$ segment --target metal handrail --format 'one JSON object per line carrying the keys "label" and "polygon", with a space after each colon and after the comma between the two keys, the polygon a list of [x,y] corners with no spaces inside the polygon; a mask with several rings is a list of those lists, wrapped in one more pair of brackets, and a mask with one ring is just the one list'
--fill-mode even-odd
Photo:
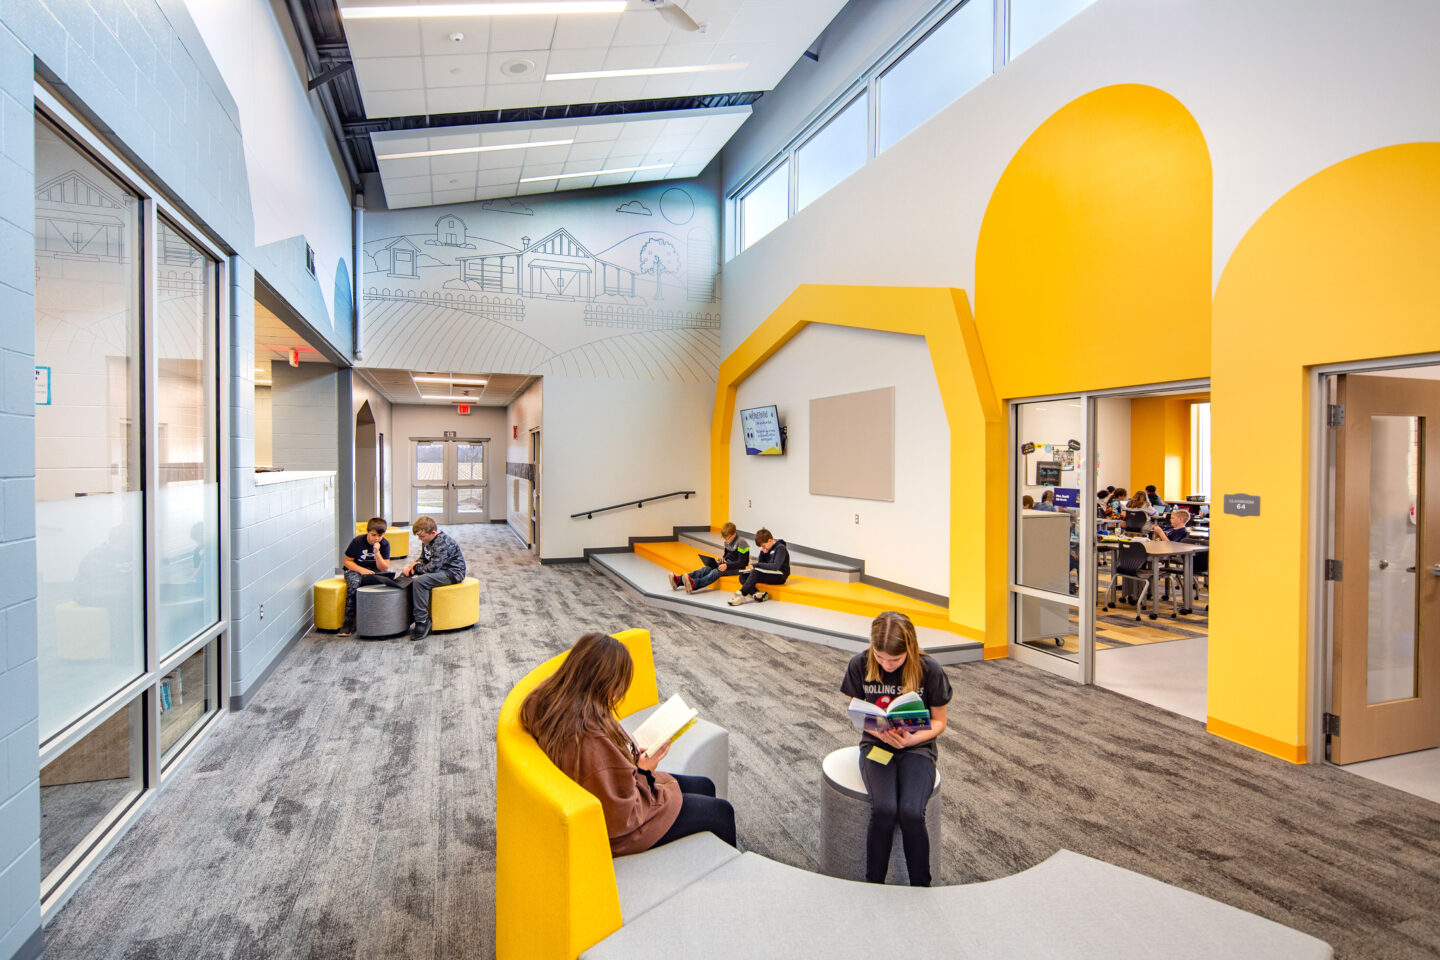
{"label": "metal handrail", "polygon": [[631,506],[642,508],[644,503],[682,495],[688,500],[690,496],[695,495],[696,491],[690,490],[688,491],[675,491],[670,493],[643,498],[614,505],[575,513],[570,515],[572,519],[584,518],[591,519],[595,514]]}

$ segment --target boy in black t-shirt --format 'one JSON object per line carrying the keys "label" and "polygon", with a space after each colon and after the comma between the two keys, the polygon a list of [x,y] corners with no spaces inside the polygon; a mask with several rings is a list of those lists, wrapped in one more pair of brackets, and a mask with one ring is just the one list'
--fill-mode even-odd
{"label": "boy in black t-shirt", "polygon": [[344,620],[339,636],[352,636],[355,632],[356,600],[359,587],[366,585],[396,585],[392,577],[379,575],[389,570],[389,543],[384,535],[387,529],[387,523],[383,518],[375,517],[368,520],[366,533],[355,537],[346,549],[343,560],[346,591]]}

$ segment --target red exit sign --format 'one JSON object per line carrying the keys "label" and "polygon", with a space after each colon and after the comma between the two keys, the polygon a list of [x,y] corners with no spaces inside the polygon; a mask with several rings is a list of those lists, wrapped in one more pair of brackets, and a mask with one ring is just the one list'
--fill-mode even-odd
{"label": "red exit sign", "polygon": [[471,405],[467,404],[458,404],[456,408],[458,414],[463,415],[469,415],[471,412]]}

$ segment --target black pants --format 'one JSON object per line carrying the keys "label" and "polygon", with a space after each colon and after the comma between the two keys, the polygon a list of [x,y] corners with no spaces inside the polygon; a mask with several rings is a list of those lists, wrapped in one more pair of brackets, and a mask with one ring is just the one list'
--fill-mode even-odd
{"label": "black pants", "polygon": [[676,820],[669,829],[653,846],[657,847],[696,833],[711,832],[732,847],[736,845],[736,831],[733,807],[728,801],[715,797],[715,785],[707,777],[672,775],[682,789],[682,807]]}
{"label": "black pants", "polygon": [[892,759],[884,765],[867,760],[868,752],[875,745],[867,744],[861,747],[861,773],[870,797],[871,815],[867,835],[867,882],[884,884],[891,854],[894,829],[899,824],[911,886],[930,886],[929,839],[925,819],[925,809],[934,788],[936,769],[934,760],[927,755],[910,750],[892,752]]}
{"label": "black pants", "polygon": [[758,592],[758,585],[781,585],[788,579],[788,575],[777,571],[765,571],[757,569],[752,569],[742,574],[740,592],[748,596]]}

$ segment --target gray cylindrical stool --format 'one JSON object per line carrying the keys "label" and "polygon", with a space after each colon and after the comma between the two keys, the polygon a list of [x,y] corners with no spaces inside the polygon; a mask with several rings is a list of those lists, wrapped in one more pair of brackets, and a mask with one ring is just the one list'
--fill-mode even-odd
{"label": "gray cylindrical stool", "polygon": [[360,587],[357,594],[356,633],[363,637],[387,637],[405,632],[409,627],[411,620],[411,600],[409,584],[402,587],[371,585]]}
{"label": "gray cylindrical stool", "polygon": [[[870,814],[869,796],[860,772],[860,754],[858,745],[833,751],[825,757],[822,766],[820,865],[822,873],[839,878],[864,881],[866,877],[866,843]],[[925,818],[929,841],[932,884],[941,884],[941,778],[937,767],[934,788],[926,805]],[[893,838],[887,883],[909,883],[900,830],[897,824]]]}

